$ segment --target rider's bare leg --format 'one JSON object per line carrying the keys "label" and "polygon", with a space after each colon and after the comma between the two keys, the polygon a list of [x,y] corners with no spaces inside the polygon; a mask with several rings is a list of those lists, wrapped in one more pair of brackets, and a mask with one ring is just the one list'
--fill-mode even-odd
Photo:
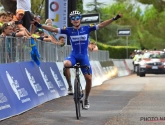
{"label": "rider's bare leg", "polygon": [[[71,69],[67,68],[65,70],[65,75],[69,88],[72,88],[71,79],[70,70]],[[65,60],[64,63],[64,67],[71,66],[71,62],[69,60]]]}
{"label": "rider's bare leg", "polygon": [[85,100],[88,100],[91,89],[92,85],[92,74],[88,75],[89,74],[85,74],[84,77],[86,81],[85,94]]}

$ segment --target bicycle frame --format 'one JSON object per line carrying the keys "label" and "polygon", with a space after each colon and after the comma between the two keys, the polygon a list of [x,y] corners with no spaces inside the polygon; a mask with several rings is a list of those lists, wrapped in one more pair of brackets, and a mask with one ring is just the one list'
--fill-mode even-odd
{"label": "bicycle frame", "polygon": [[82,105],[82,109],[84,109],[83,101],[81,99],[83,96],[83,92],[82,87],[80,81],[80,76],[79,78],[80,73],[79,68],[86,68],[88,70],[88,74],[90,74],[89,71],[89,67],[87,65],[81,66],[80,63],[76,63],[76,65],[68,67],[65,67],[64,69],[65,71],[65,68],[73,68],[77,71],[75,73],[74,88],[74,95],[73,93],[74,98],[73,96],[74,99],[76,111],[76,116],[78,120],[81,116],[80,107],[80,102]]}

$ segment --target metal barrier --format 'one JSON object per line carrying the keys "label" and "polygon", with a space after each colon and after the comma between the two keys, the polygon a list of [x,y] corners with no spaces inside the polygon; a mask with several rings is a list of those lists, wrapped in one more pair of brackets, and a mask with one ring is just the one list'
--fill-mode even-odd
{"label": "metal barrier", "polygon": [[[0,63],[7,63],[16,62],[29,61],[31,60],[30,53],[31,52],[30,39],[25,39],[21,37],[0,37]],[[69,55],[71,51],[71,47],[70,45],[66,45],[62,47],[59,45],[54,44],[50,42],[40,41],[41,40],[36,40],[36,44],[39,52],[41,56],[41,61],[46,62],[63,62],[64,59]],[[89,58],[92,62],[92,60],[97,61],[108,61],[109,59],[109,53],[108,51],[98,50],[97,52],[93,52],[89,51]]]}

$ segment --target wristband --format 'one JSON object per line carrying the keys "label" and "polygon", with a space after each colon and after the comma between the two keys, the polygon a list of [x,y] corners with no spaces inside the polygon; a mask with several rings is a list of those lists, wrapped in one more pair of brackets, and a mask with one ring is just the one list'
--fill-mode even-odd
{"label": "wristband", "polygon": [[43,25],[37,22],[36,22],[33,24],[37,27],[41,28],[42,26]]}
{"label": "wristband", "polygon": [[14,31],[12,34],[13,37],[16,37],[16,33]]}
{"label": "wristband", "polygon": [[117,16],[111,19],[113,20],[118,20],[121,16],[120,15],[115,15]]}

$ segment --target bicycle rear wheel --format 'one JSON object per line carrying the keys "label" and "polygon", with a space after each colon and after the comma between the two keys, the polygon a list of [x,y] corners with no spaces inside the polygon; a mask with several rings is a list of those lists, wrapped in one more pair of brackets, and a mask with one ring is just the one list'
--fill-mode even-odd
{"label": "bicycle rear wheel", "polygon": [[80,84],[78,79],[76,78],[74,82],[74,97],[76,112],[76,116],[78,120],[81,116],[80,109]]}

